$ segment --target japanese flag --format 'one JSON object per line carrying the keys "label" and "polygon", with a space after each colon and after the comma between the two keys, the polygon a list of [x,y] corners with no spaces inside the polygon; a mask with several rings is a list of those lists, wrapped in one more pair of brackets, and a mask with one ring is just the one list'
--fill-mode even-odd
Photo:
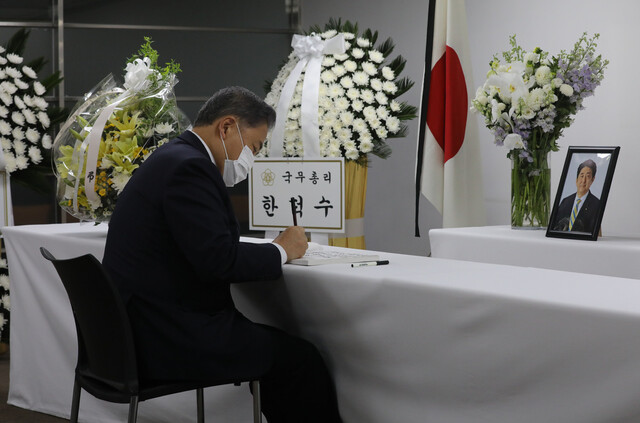
{"label": "japanese flag", "polygon": [[442,214],[444,227],[481,226],[485,224],[485,211],[482,186],[481,159],[478,143],[476,118],[469,111],[473,94],[464,0],[431,0],[429,7],[426,62],[416,168],[416,235],[418,235],[418,217],[420,194],[424,195]]}

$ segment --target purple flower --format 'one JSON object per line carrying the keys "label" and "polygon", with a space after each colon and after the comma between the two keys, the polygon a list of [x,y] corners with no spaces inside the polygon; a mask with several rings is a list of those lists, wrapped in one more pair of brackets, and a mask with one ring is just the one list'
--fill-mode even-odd
{"label": "purple flower", "polygon": [[554,127],[554,121],[556,117],[556,110],[552,107],[548,107],[538,112],[537,117],[533,123],[534,127],[538,127],[542,129],[546,133],[553,131]]}
{"label": "purple flower", "polygon": [[526,145],[525,144],[525,149],[521,150],[519,154],[519,157],[525,159],[530,163],[533,162],[533,158],[531,157],[529,153],[526,149]]}
{"label": "purple flower", "polygon": [[505,129],[500,126],[496,126],[493,128],[494,138],[494,143],[499,146],[503,146],[504,144],[504,138],[505,138],[507,134],[505,130]]}
{"label": "purple flower", "polygon": [[526,119],[514,119],[513,122],[513,129],[512,127],[513,132],[521,136],[524,141],[529,138],[530,134],[531,122]]}
{"label": "purple flower", "polygon": [[561,57],[558,61],[558,65],[561,70],[566,71],[568,66],[568,62],[567,64]]}

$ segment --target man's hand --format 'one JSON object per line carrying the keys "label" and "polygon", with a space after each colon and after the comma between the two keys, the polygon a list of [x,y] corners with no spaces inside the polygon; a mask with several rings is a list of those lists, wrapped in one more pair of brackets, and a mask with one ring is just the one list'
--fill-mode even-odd
{"label": "man's hand", "polygon": [[288,260],[299,258],[303,256],[307,250],[308,244],[304,228],[300,226],[293,226],[286,229],[286,230],[278,235],[273,242],[282,246],[287,254]]}

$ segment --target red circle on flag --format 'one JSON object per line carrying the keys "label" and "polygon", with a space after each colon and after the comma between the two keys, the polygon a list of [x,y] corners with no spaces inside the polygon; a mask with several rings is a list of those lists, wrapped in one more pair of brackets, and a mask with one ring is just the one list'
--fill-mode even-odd
{"label": "red circle on flag", "polygon": [[466,85],[464,74],[458,55],[451,47],[447,46],[445,53],[431,69],[429,99],[427,113],[427,124],[431,132],[442,149],[444,154],[444,162],[455,156],[463,144],[466,126],[468,109],[468,101]]}

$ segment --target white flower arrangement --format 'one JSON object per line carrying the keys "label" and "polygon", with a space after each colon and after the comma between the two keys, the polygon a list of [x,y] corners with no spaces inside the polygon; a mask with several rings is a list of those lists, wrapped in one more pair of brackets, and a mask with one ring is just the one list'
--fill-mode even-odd
{"label": "white flower arrangement", "polygon": [[[318,121],[320,154],[324,157],[344,157],[348,160],[364,161],[369,153],[386,159],[391,153],[391,148],[386,144],[385,139],[405,137],[406,127],[403,122],[415,118],[417,109],[397,99],[415,84],[407,78],[397,79],[407,61],[400,56],[386,64],[394,48],[393,42],[389,39],[376,46],[378,33],[368,29],[359,36],[357,24],[332,19],[324,28],[312,27],[308,33],[319,36],[324,42],[340,34],[344,37],[346,49],[344,53],[324,55],[321,65],[318,105]],[[304,70],[295,87],[295,92],[291,99],[284,128],[283,155],[289,157],[304,156],[302,137],[302,120],[301,113]],[[292,52],[272,83],[267,86],[266,103],[276,108],[286,81],[299,60],[296,53]],[[260,154],[269,155],[271,144],[274,140],[268,139]]]}
{"label": "white flower arrangement", "polygon": [[[26,62],[23,55],[29,34],[29,30],[21,29],[9,39],[4,47],[0,47],[0,169],[11,175],[12,180],[28,186],[34,191],[45,192],[47,188],[45,176],[51,173],[50,152],[52,145],[51,131],[53,125],[65,119],[68,111],[58,107],[50,106],[44,96],[62,80],[58,71],[39,81],[38,74],[45,64],[44,58],[40,58]],[[0,341],[8,342],[8,329],[11,305],[8,264],[5,258],[0,258]]]}
{"label": "white flower arrangement", "polygon": [[5,47],[0,47],[0,136],[1,156],[5,171],[10,174],[17,173],[39,164],[46,172],[50,172],[49,151],[52,146],[51,125],[65,118],[67,112],[56,107],[50,107],[44,96],[47,92],[61,81],[59,73],[52,74],[42,82],[38,80],[38,72],[45,63],[41,58],[25,64],[22,54],[29,32],[23,29],[15,34]]}
{"label": "white flower arrangement", "polygon": [[492,131],[496,145],[507,147],[509,157],[517,155],[532,162],[531,152],[537,150],[548,152],[558,150],[557,140],[561,136],[563,129],[570,126],[576,113],[583,108],[583,100],[594,94],[595,87],[599,86],[604,77],[604,70],[609,62],[596,53],[598,33],[589,39],[585,32],[578,40],[570,52],[562,51],[557,56],[549,56],[549,53],[539,48],[527,52],[517,44],[515,35],[510,38],[511,50],[502,53],[502,62],[496,54],[491,62],[486,82],[477,89],[472,108],[484,116],[486,126]]}

